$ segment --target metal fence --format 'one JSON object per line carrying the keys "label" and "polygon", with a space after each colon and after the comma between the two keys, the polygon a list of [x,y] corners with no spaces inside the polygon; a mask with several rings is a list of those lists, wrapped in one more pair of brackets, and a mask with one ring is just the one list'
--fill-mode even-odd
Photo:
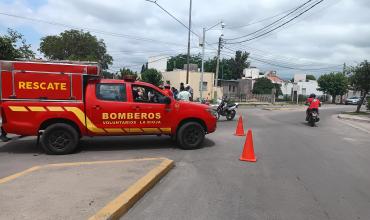
{"label": "metal fence", "polygon": [[271,103],[274,101],[272,95],[270,94],[240,94],[236,95],[232,95],[228,96],[230,99],[236,102],[266,102]]}

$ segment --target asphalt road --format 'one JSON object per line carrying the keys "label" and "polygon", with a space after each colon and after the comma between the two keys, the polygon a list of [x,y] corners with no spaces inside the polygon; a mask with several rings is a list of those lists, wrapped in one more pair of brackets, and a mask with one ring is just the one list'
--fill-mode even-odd
{"label": "asphalt road", "polygon": [[177,166],[134,206],[122,219],[275,219],[370,219],[370,141],[369,134],[339,122],[333,115],[352,107],[321,109],[321,121],[315,129],[306,125],[303,111],[266,111],[258,109],[248,109],[240,110],[246,120],[244,126],[253,130],[255,149],[258,160],[255,164],[238,161],[245,138],[232,136],[237,122],[219,121],[217,132],[207,136],[204,149],[185,151],[177,149],[167,137],[123,137],[86,139],[81,142],[82,147],[80,152],[72,155],[58,156],[45,155],[35,146],[34,139],[24,138],[0,145],[0,178],[37,164],[73,161],[110,160],[117,159],[164,156],[174,160]]}

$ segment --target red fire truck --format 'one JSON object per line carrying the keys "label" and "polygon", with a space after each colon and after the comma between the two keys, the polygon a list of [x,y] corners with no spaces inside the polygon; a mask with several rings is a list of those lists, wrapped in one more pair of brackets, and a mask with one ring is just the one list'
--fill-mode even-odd
{"label": "red fire truck", "polygon": [[78,145],[79,139],[84,136],[110,136],[133,135],[168,135],[175,139],[181,148],[186,149],[197,148],[202,144],[205,134],[214,132],[216,128],[216,120],[215,113],[209,106],[190,102],[177,101],[172,97],[166,96],[164,92],[154,85],[132,79],[118,80],[100,78],[100,70],[98,64],[75,62],[15,61],[0,61],[0,90],[2,127],[6,132],[26,136],[37,136],[40,143],[45,152],[51,154],[65,154],[72,153]]}

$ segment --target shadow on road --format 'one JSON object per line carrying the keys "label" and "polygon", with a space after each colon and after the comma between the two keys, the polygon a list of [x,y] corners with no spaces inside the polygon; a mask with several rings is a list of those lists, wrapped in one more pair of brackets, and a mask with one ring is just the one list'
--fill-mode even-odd
{"label": "shadow on road", "polygon": [[[76,153],[82,152],[97,151],[114,151],[137,150],[160,149],[178,148],[177,144],[168,137],[166,136],[156,137],[158,136],[122,136],[120,137],[102,137],[84,138],[80,140],[79,147]],[[28,140],[13,140],[7,143],[3,143],[0,147],[0,153],[27,154],[35,154],[36,157],[38,153],[39,154],[44,154],[44,153],[41,147],[36,145],[36,138]],[[216,144],[212,140],[205,138],[202,148],[214,146]]]}

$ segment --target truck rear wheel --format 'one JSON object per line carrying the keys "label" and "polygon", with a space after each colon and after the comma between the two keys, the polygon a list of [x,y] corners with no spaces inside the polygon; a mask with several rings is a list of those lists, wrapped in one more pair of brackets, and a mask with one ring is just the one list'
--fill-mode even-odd
{"label": "truck rear wheel", "polygon": [[77,147],[79,141],[79,137],[78,133],[75,128],[67,124],[63,123],[57,123],[51,125],[47,127],[41,137],[41,141],[40,142],[42,147],[47,154],[53,154],[58,155],[69,154],[73,152]]}
{"label": "truck rear wheel", "polygon": [[204,141],[205,133],[203,126],[197,122],[188,122],[184,124],[183,124],[178,131],[177,136],[177,141],[181,148],[186,150],[187,149],[194,149],[199,147],[202,143]]}

